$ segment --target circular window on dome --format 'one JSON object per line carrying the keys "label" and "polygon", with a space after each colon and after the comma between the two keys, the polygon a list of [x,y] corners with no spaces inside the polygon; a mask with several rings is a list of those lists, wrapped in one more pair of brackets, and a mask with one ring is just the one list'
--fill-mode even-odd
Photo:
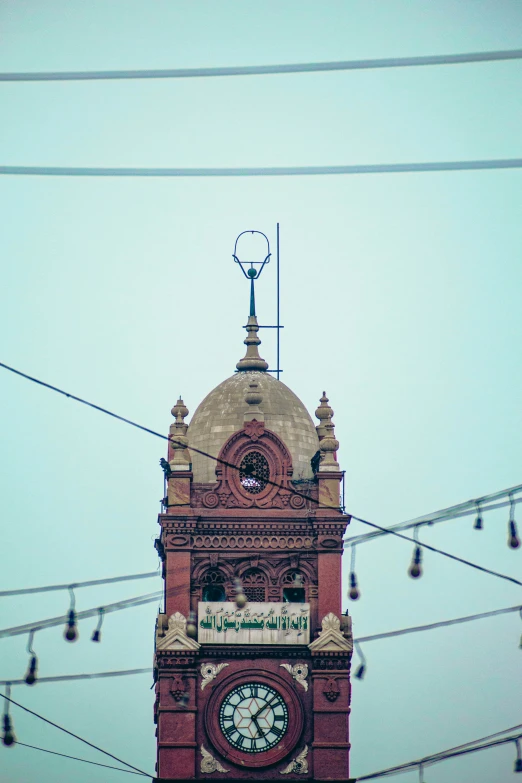
{"label": "circular window on dome", "polygon": [[267,484],[269,477],[269,465],[267,460],[264,455],[255,451],[251,451],[241,460],[239,476],[240,482],[243,488],[251,494],[258,494],[264,490]]}

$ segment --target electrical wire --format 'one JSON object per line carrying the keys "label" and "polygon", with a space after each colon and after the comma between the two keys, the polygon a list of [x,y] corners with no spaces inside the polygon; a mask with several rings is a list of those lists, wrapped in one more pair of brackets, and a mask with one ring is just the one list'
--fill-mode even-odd
{"label": "electrical wire", "polygon": [[[68,619],[68,614],[64,614],[56,617],[4,629],[0,629],[0,639],[24,634],[34,631],[39,631],[43,629],[65,624]],[[137,597],[116,602],[103,607],[105,614],[147,604],[160,600],[164,595],[163,591],[143,595]],[[96,607],[75,613],[76,620],[80,620],[98,615],[100,607]]]}
{"label": "electrical wire", "polygon": [[13,82],[42,81],[63,81],[188,78],[263,75],[335,71],[459,64],[522,59],[522,50],[502,50],[494,51],[445,55],[435,55],[395,58],[366,59],[362,60],[298,63],[252,66],[238,66],[199,68],[124,70],[100,71],[0,73],[0,81]]}
{"label": "electrical wire", "polygon": [[104,750],[98,746],[90,742],[39,714],[33,711],[9,697],[1,693],[0,696],[10,703],[18,707],[48,724],[56,728],[78,740],[129,768],[134,770],[139,773],[148,777],[155,777],[151,775],[128,763],[116,756]]}
{"label": "electrical wire", "polygon": [[[135,675],[148,673],[152,675],[152,667],[115,671],[104,672],[54,676],[42,677],[37,678],[37,683],[50,683],[74,681],[87,680],[103,678],[109,678]],[[0,680],[0,686],[12,685],[25,685],[26,679],[12,679],[10,680]]]}
{"label": "electrical wire", "polygon": [[522,158],[502,159],[408,163],[310,166],[215,168],[173,168],[87,167],[33,166],[0,166],[0,175],[46,176],[133,177],[218,177],[287,176],[345,175],[409,173],[503,169],[515,169],[522,168]]}
{"label": "electrical wire", "polygon": [[512,577],[500,573],[479,565],[463,558],[456,556],[432,546],[409,537],[390,529],[385,528],[376,524],[355,516],[351,514],[351,518],[371,527],[390,534],[419,546],[453,560],[464,564],[482,572],[510,582],[522,587],[522,582]]}
{"label": "electrical wire", "polygon": [[[153,430],[70,393],[0,362],[0,366],[17,375],[103,413],[154,436],[172,443],[177,443],[176,439]],[[356,516],[347,514],[347,516],[373,528],[415,544],[485,573],[521,586],[522,582],[514,578],[486,568],[421,542],[390,529],[385,528]],[[240,470],[240,467],[220,458],[196,448],[189,446],[190,450],[234,470]],[[322,508],[330,510],[336,510],[331,506],[323,506],[316,498],[298,491],[288,486],[287,490],[315,504],[317,508]],[[282,485],[264,477],[258,477],[267,484],[280,488]],[[258,478],[255,474],[251,474],[253,478]]]}
{"label": "electrical wire", "polygon": [[28,748],[69,759],[86,763],[97,766],[131,774],[150,777],[150,776],[145,773],[139,772],[135,772],[129,769],[124,769],[110,765],[103,764],[85,759],[53,751],[21,742],[17,741],[16,745]]}
{"label": "electrical wire", "polygon": [[[496,503],[491,502],[504,497],[509,497],[514,494],[522,492],[522,484],[474,499],[401,523],[386,528],[386,532],[404,530],[423,527],[471,515],[476,513],[479,506],[481,513],[517,504],[522,502],[522,498]],[[344,539],[345,545],[349,546],[366,542],[386,534],[381,531],[374,531],[369,533]]]}
{"label": "electrical wire", "polygon": [[0,597],[4,597],[63,590],[74,589],[127,581],[151,578],[160,576],[159,572],[155,571],[153,572],[141,573],[115,577],[78,582],[67,584],[60,584],[31,588],[27,588],[3,591],[0,591]]}
{"label": "electrical wire", "polygon": [[424,625],[405,628],[358,638],[353,642],[364,643],[372,641],[396,637],[399,636],[451,626],[504,614],[521,611],[522,606],[513,606],[477,614],[465,616],[449,620],[446,620]]}
{"label": "electrical wire", "polygon": [[464,746],[458,746],[462,749],[443,751],[433,756],[429,756],[416,760],[382,770],[368,775],[359,776],[354,780],[359,781],[375,779],[381,777],[391,776],[400,772],[420,767],[418,765],[427,766],[443,761],[447,759],[480,751],[504,744],[514,742],[522,737],[522,733],[499,739],[490,741],[481,745],[474,745],[473,742],[467,744],[472,747]]}

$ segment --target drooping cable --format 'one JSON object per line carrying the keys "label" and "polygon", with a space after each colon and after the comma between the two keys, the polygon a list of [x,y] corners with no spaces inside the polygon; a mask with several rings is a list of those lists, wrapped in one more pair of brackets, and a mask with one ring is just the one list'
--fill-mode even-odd
{"label": "drooping cable", "polygon": [[88,167],[34,166],[0,166],[0,175],[19,176],[111,177],[166,177],[170,178],[205,177],[306,176],[384,174],[490,170],[522,168],[522,157],[511,159],[501,159],[407,163],[310,166],[218,168],[170,168]]}
{"label": "drooping cable", "polygon": [[419,759],[372,773],[367,775],[359,776],[355,779],[358,781],[370,780],[394,775],[405,771],[439,763],[447,759],[469,754],[505,744],[514,743],[522,737],[522,734],[515,735],[501,738],[478,744],[478,740],[472,741],[465,746],[461,746],[457,749],[452,749]]}
{"label": "drooping cable", "polygon": [[[62,625],[69,622],[69,615],[60,615],[60,616],[9,628],[0,629],[0,638],[15,636],[46,628]],[[157,592],[108,604],[104,606],[104,614],[139,606],[149,603],[157,601],[163,597],[163,592]],[[75,613],[75,621],[95,616],[99,614],[99,607],[96,607]]]}
{"label": "drooping cable", "polygon": [[[357,638],[355,641],[362,643],[384,639],[425,631],[433,630],[438,628],[447,627],[464,623],[519,611],[522,617],[522,607],[518,606],[514,606],[490,611],[437,622],[423,625],[410,627]],[[521,639],[521,648],[522,646],[522,637]]]}
{"label": "drooping cable", "polygon": [[0,591],[0,597],[5,597],[54,591],[59,591],[87,587],[103,585],[114,583],[159,577],[160,575],[157,571],[144,573],[133,574],[115,577],[63,584],[50,585],[39,587]]}
{"label": "drooping cable", "polygon": [[[84,680],[101,679],[128,676],[132,676],[140,674],[152,674],[152,669],[150,666],[141,668],[116,671],[89,673],[74,674],[40,677],[37,679],[39,684],[62,682],[71,682]],[[5,686],[9,685],[13,686],[26,684],[26,679],[22,679],[16,680],[13,679],[9,680],[0,680],[0,686]]]}
{"label": "drooping cable", "polygon": [[[21,377],[92,408],[154,436],[172,443],[177,443],[176,439],[162,434],[108,410],[40,380],[0,362],[1,367]],[[522,587],[522,582],[514,578],[486,568],[426,544],[418,544],[425,548],[495,577],[504,579]],[[416,543],[414,540],[393,530],[385,528],[356,516],[348,514],[351,518],[382,532],[396,536],[404,540]],[[240,472],[241,467],[194,447],[189,447],[192,451],[223,465]],[[333,507],[321,504],[316,498],[288,487],[288,491],[305,499],[315,504],[317,508],[333,509]],[[283,486],[265,477],[258,477],[253,473],[254,478],[259,478],[267,484],[280,488]]]}
{"label": "drooping cable", "polygon": [[18,82],[37,81],[66,81],[144,79],[164,79],[241,76],[284,74],[406,67],[445,65],[514,60],[522,58],[522,50],[501,50],[447,55],[434,55],[394,58],[387,58],[341,61],[297,63],[249,66],[233,66],[200,68],[121,70],[101,71],[0,73],[0,81]]}
{"label": "drooping cable", "polygon": [[6,695],[0,694],[1,697],[11,704],[16,706],[41,720],[78,740],[96,750],[129,768],[132,769],[141,774],[150,777],[155,777],[126,762],[120,758],[104,750],[98,746],[88,741],[76,734],[33,711]]}
{"label": "drooping cable", "polygon": [[514,498],[515,494],[522,493],[522,484],[512,487],[458,504],[417,518],[388,527],[381,531],[379,530],[345,538],[344,542],[347,547],[354,543],[359,544],[379,538],[394,531],[403,531],[417,527],[429,526],[465,517],[476,513],[475,529],[482,529],[482,513],[506,507],[512,505],[509,496],[513,497],[513,504],[522,503],[522,497]]}
{"label": "drooping cable", "polygon": [[65,758],[97,766],[131,774],[150,777],[150,776],[145,773],[139,772],[110,765],[103,764],[89,760],[69,755],[21,742],[17,742],[17,745]]}
{"label": "drooping cable", "polygon": [[500,573],[479,565],[470,561],[447,552],[422,542],[418,542],[414,539],[376,524],[351,514],[351,518],[371,527],[395,536],[404,540],[414,543],[423,548],[441,555],[448,558],[466,565],[487,574],[503,579],[519,586],[522,586],[522,582],[510,576]]}

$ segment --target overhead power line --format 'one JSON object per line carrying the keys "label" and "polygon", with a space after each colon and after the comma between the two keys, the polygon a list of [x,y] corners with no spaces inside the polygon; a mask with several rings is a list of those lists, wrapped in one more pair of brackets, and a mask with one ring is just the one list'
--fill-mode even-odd
{"label": "overhead power line", "polygon": [[98,746],[88,741],[76,734],[33,711],[9,697],[3,694],[0,694],[1,697],[11,704],[16,706],[28,713],[74,738],[129,768],[139,773],[148,777],[155,777],[126,762],[120,758],[104,750]]}
{"label": "overhead power line", "polygon": [[360,644],[372,641],[390,638],[420,632],[451,626],[514,612],[521,612],[522,606],[514,606],[486,612],[423,625],[400,629],[358,638],[354,640]]}
{"label": "overhead power line", "polygon": [[517,169],[522,167],[522,158],[502,159],[408,163],[348,165],[307,166],[216,168],[150,168],[120,167],[71,167],[49,166],[0,166],[0,175],[87,177],[167,177],[171,178],[196,177],[308,176],[325,175],[345,175],[409,173],[503,169]]}
{"label": "overhead power line", "polygon": [[378,530],[356,536],[349,537],[344,539],[345,546],[358,545],[382,536],[393,531],[400,531],[432,525],[475,514],[522,503],[522,497],[500,502],[493,502],[522,492],[522,484],[449,507],[387,528],[383,531]]}
{"label": "overhead power line", "polygon": [[153,572],[141,573],[115,577],[77,582],[66,584],[58,584],[39,587],[0,591],[0,597],[4,597],[64,590],[103,585],[120,582],[151,578],[160,576],[159,572],[155,571]]}
{"label": "overhead power line", "polygon": [[150,776],[140,772],[135,772],[131,770],[100,763],[58,752],[17,741],[16,745],[32,749],[65,758],[97,766],[131,774],[150,777]]}
{"label": "overhead power line", "polygon": [[[37,683],[50,683],[75,681],[130,676],[147,673],[152,675],[152,667],[149,667],[125,670],[93,673],[86,673],[69,675],[65,675],[42,677],[38,676]],[[26,679],[12,679],[10,680],[0,680],[0,686],[12,685],[26,685]]]}
{"label": "overhead power line", "polygon": [[114,70],[97,71],[0,73],[0,81],[12,82],[110,80],[135,79],[165,79],[244,76],[338,71],[444,65],[513,60],[522,58],[522,49],[444,55],[436,55],[324,62],[315,62],[266,65],[171,69]]}
{"label": "overhead power line", "polygon": [[479,745],[476,740],[467,746],[459,746],[459,749],[443,751],[433,756],[429,756],[379,771],[368,775],[359,776],[354,780],[359,781],[370,780],[390,776],[412,769],[421,768],[433,765],[447,759],[469,754],[505,744],[514,743],[522,737],[521,733],[490,741]]}
{"label": "overhead power line", "polygon": [[[64,614],[56,617],[34,622],[28,623],[10,628],[0,629],[0,639],[3,638],[26,634],[32,631],[39,631],[43,629],[65,624],[68,618],[68,614]],[[160,600],[163,596],[163,592],[156,592],[133,598],[127,599],[103,606],[104,614],[108,614],[114,612],[146,604]],[[76,619],[80,620],[98,615],[100,607],[96,607],[75,613]]]}
{"label": "overhead power line", "polygon": [[410,537],[404,535],[396,531],[383,527],[364,519],[351,515],[351,518],[380,531],[390,534],[414,544],[418,546],[441,555],[448,558],[466,565],[487,574],[503,579],[519,586],[522,586],[522,582],[514,578],[492,570],[452,554]]}
{"label": "overhead power line", "polygon": [[[161,439],[173,443],[177,443],[174,437],[164,435],[77,396],[13,368],[0,361],[1,367],[23,378],[101,412]],[[493,576],[521,586],[522,582],[512,577],[494,571],[421,542],[415,538],[411,538],[395,531],[390,530],[364,519],[347,514],[352,518],[356,519],[363,524],[413,543],[418,547],[422,547]],[[241,467],[189,445],[190,450],[227,467],[239,471]],[[323,506],[316,498],[289,487],[288,489],[291,493],[304,498],[315,504],[317,508],[332,510],[332,506]],[[277,487],[282,488],[280,484],[264,477],[258,477],[253,473],[252,478],[260,478],[267,484]]]}

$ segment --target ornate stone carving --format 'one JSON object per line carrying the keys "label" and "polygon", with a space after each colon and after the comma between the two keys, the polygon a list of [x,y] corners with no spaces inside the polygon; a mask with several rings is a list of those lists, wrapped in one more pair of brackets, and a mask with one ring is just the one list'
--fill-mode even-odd
{"label": "ornate stone carving", "polygon": [[340,619],[331,612],[322,619],[322,630],[317,638],[308,646],[311,651],[317,653],[350,653],[353,649],[353,643],[352,639],[346,639],[340,629]]}
{"label": "ornate stone carving", "polygon": [[230,770],[224,768],[217,759],[215,759],[205,747],[201,744],[200,749],[202,757],[200,768],[202,773],[211,774],[209,773],[218,772],[225,773]]}
{"label": "ornate stone carving", "polygon": [[257,442],[264,433],[265,426],[264,423],[265,422],[253,420],[245,422],[244,427],[245,434],[254,442]]}
{"label": "ornate stone carving", "polygon": [[175,674],[172,679],[170,688],[170,692],[176,702],[184,700],[186,693],[186,685],[184,677],[180,674]]}
{"label": "ornate stone carving", "polygon": [[303,687],[306,692],[308,689],[308,683],[306,679],[308,675],[308,665],[303,663],[298,663],[293,666],[289,664],[284,663],[279,665],[286,669],[296,681],[298,683]]}
{"label": "ornate stone carving", "polygon": [[252,534],[226,535],[198,535],[194,536],[193,543],[196,548],[201,549],[209,548],[214,549],[309,549],[316,547],[316,538],[308,535],[293,535],[289,536],[273,535],[265,535],[253,533]]}
{"label": "ornate stone carving", "polygon": [[201,683],[201,690],[203,690],[225,667],[230,665],[227,663],[214,664],[202,663],[200,668],[202,677],[203,679]]}
{"label": "ornate stone carving", "polygon": [[295,759],[291,761],[285,769],[280,771],[280,774],[288,774],[292,773],[297,774],[308,774],[308,763],[306,759],[308,752],[308,746],[305,746],[303,750]]}
{"label": "ornate stone carving", "polygon": [[324,688],[323,693],[327,699],[331,702],[336,701],[340,694],[340,690],[337,683],[336,678],[332,677],[328,677]]}
{"label": "ornate stone carving", "polygon": [[177,612],[169,617],[168,622],[168,629],[164,636],[156,638],[156,651],[196,651],[200,649],[200,645],[195,640],[188,637],[186,631],[187,620],[181,613]]}

